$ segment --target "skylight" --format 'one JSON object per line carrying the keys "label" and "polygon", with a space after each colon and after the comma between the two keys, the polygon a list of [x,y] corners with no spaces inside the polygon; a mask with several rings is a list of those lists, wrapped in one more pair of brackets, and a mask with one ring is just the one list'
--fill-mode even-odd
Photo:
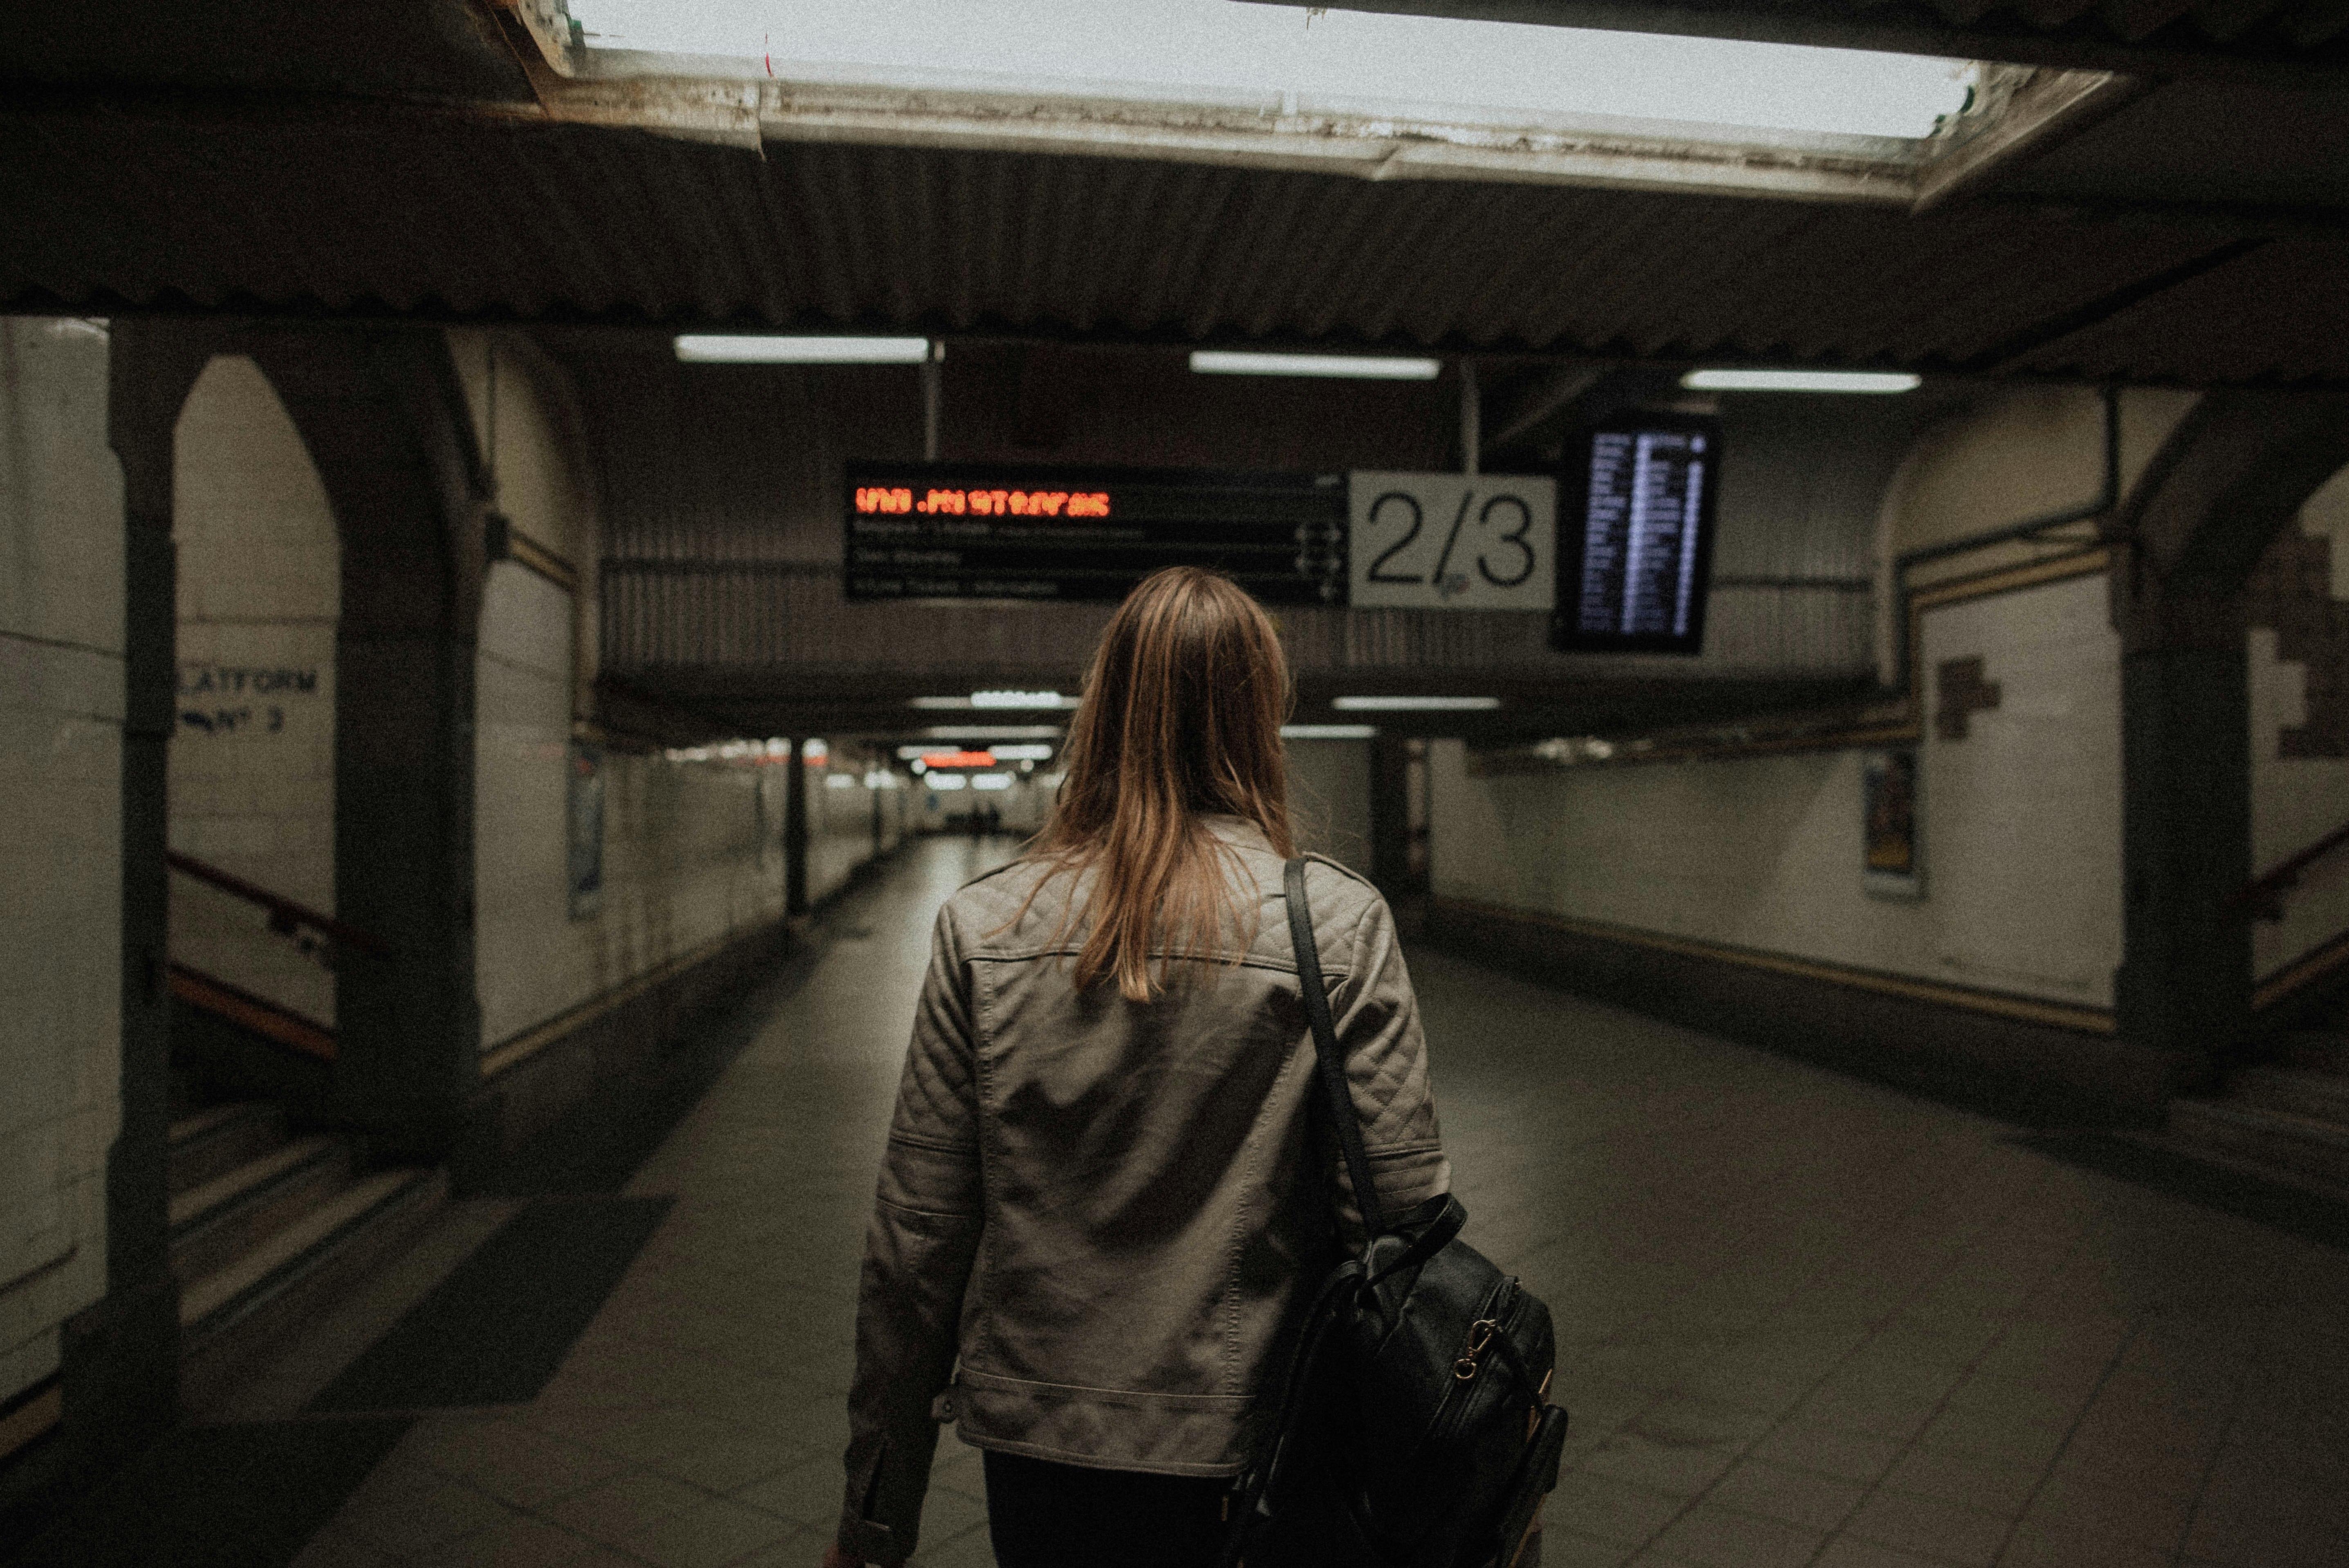
{"label": "skylight", "polygon": [[1368,115],[1497,129],[1581,122],[1665,122],[1735,130],[1915,140],[1926,138],[1972,101],[1981,69],[1970,62],[1851,50],[1206,0],[568,0],[590,47],[705,58],[691,68],[813,85],[1053,95],[1133,102],[1206,104],[1280,115]]}

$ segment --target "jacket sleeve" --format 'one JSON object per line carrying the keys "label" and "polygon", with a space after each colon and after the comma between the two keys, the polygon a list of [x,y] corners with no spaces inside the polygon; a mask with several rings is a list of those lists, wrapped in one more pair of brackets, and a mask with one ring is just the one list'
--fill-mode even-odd
{"label": "jacket sleeve", "polygon": [[958,1321],[982,1224],[975,1045],[968,972],[959,958],[950,907],[940,914],[869,1223],[857,1310],[855,1371],[850,1396],[845,1499],[837,1539],[845,1553],[876,1563],[900,1563],[914,1551],[938,1429],[932,1404],[949,1384],[957,1357]]}
{"label": "jacket sleeve", "polygon": [[[1416,1001],[1386,901],[1372,892],[1351,934],[1330,946],[1347,954],[1346,976],[1332,991],[1332,1015],[1381,1208],[1389,1219],[1449,1190],[1450,1167],[1440,1140],[1424,1039]],[[1349,1237],[1360,1238],[1362,1224],[1341,1158],[1338,1163],[1341,1221]]]}

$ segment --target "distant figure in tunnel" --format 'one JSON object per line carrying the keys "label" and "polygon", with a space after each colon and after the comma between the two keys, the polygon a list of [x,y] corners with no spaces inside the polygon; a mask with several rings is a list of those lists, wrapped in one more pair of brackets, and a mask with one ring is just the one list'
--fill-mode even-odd
{"label": "distant figure in tunnel", "polygon": [[[1315,1067],[1285,914],[1282,862],[1294,854],[1280,731],[1291,697],[1277,633],[1257,603],[1224,577],[1175,567],[1137,586],[1103,632],[1067,743],[1064,781],[1045,828],[1020,860],[962,887],[941,910],[867,1236],[860,1294],[843,1517],[826,1564],[898,1563],[914,1550],[940,1420],[983,1451],[990,1532],[1001,1568],[1208,1565],[1222,1544],[1225,1500],[1270,1413],[1300,1302],[1361,1222],[1309,1130]],[[1365,881],[1318,856],[1306,870],[1316,944],[1381,1198],[1396,1213],[1448,1190],[1416,1004],[1386,903]]]}

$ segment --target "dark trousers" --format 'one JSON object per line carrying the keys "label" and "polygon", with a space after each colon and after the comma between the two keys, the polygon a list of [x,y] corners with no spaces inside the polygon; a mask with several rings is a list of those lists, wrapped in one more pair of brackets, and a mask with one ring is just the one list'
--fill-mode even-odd
{"label": "dark trousers", "polygon": [[984,1454],[990,1536],[999,1568],[1211,1568],[1223,1541],[1222,1513],[1229,1480],[1076,1467],[991,1450]]}

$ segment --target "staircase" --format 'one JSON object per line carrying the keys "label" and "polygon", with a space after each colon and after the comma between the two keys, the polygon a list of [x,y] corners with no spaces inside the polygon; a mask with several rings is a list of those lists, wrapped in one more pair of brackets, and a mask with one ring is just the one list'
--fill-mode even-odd
{"label": "staircase", "polygon": [[2349,1197],[2349,996],[2342,996],[2311,1027],[2286,1036],[2273,1064],[2230,1070],[2224,1096],[2209,1099],[2181,1099],[2172,1102],[2168,1130],[2176,1144],[2235,1164],[2276,1173]]}
{"label": "staircase", "polygon": [[445,1195],[445,1176],[438,1170],[397,1167],[368,1171],[349,1140],[296,1130],[276,1105],[247,1101],[193,1110],[172,1122],[169,1153],[171,1258],[181,1289],[182,1400],[198,1410],[226,1390],[255,1355],[315,1317],[324,1305],[366,1270],[411,1239]]}

